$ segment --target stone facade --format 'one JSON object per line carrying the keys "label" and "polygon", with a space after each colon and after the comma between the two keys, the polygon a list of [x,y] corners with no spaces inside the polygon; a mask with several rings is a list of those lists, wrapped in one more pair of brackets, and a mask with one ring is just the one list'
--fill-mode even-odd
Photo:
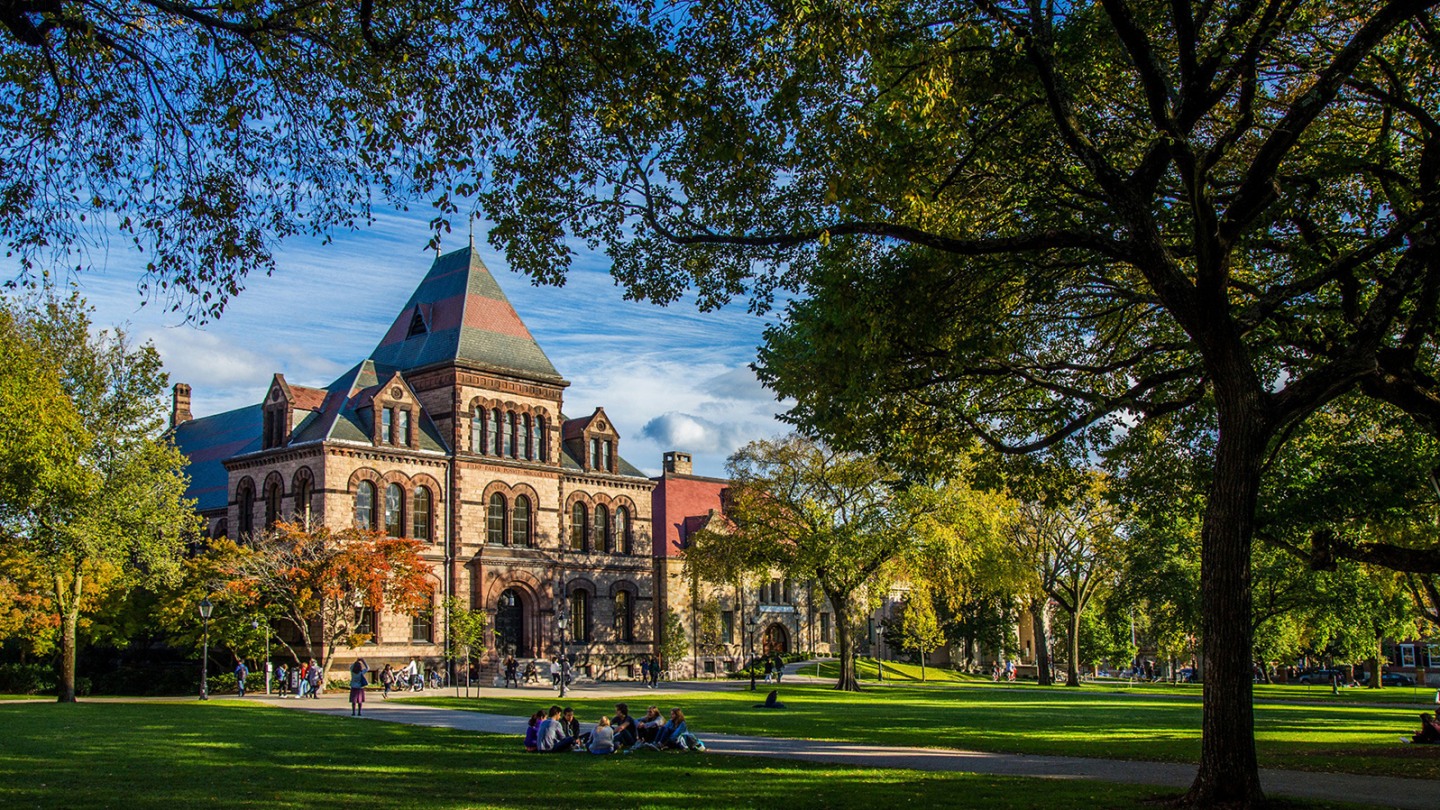
{"label": "stone facade", "polygon": [[[638,660],[655,652],[657,613],[651,530],[651,481],[619,455],[621,436],[601,407],[582,419],[566,419],[563,410],[564,379],[555,371],[472,248],[438,257],[373,354],[323,390],[294,386],[276,374],[261,404],[201,419],[189,419],[189,387],[176,386],[173,435],[191,460],[192,492],[213,533],[243,538],[278,519],[302,516],[337,529],[359,524],[423,541],[433,571],[435,604],[452,594],[489,617],[490,636],[482,677],[492,678],[503,655],[550,659],[561,652],[556,619],[562,609],[571,619],[564,648],[582,672],[598,677],[628,677]],[[340,665],[362,654],[373,668],[418,657],[429,667],[443,666],[446,652],[444,619],[386,614],[374,616],[374,640],[363,648],[336,654]]]}

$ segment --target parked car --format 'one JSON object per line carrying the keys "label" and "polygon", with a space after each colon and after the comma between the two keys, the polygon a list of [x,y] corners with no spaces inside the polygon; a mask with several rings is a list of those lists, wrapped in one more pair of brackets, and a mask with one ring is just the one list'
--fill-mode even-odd
{"label": "parked car", "polygon": [[[1414,686],[1416,682],[1413,677],[1401,673],[1387,672],[1382,674],[1381,679],[1382,686]],[[1367,673],[1361,682],[1368,685],[1369,681],[1369,674]]]}
{"label": "parked car", "polygon": [[1297,680],[1302,684],[1329,684],[1337,677],[1344,678],[1344,674],[1338,670],[1326,668],[1308,670],[1300,674]]}

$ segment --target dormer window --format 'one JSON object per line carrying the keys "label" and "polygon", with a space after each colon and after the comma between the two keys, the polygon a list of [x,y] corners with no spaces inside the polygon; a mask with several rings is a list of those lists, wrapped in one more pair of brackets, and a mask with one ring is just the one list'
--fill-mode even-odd
{"label": "dormer window", "polygon": [[602,445],[602,468],[610,472],[614,472],[613,453],[613,441],[609,440],[605,440]]}
{"label": "dormer window", "polygon": [[400,410],[397,415],[397,421],[398,443],[403,446],[407,447],[411,445],[411,436],[410,413],[408,410]]}
{"label": "dormer window", "polygon": [[599,438],[592,437],[590,440],[590,451],[589,455],[590,467],[593,469],[601,469],[600,456],[600,449],[601,443]]}
{"label": "dormer window", "polygon": [[387,407],[382,409],[381,430],[381,435],[380,442],[387,444],[394,444],[394,408]]}
{"label": "dormer window", "polygon": [[428,330],[421,307],[417,306],[408,328],[406,337],[408,338],[427,333]]}

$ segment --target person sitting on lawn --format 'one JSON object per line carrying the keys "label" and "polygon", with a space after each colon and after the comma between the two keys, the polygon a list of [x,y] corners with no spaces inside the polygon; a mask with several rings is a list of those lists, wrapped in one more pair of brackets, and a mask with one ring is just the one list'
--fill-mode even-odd
{"label": "person sitting on lawn", "polygon": [[656,740],[664,721],[657,706],[652,705],[648,707],[646,715],[636,723],[636,731],[639,741],[653,744]]}
{"label": "person sitting on lawn", "polygon": [[634,719],[628,714],[628,704],[624,703],[615,703],[616,713],[610,722],[614,733],[616,747],[629,747],[635,745],[639,740],[637,729]]}
{"label": "person sitting on lawn", "polygon": [[570,751],[575,745],[575,737],[565,734],[565,727],[561,718],[562,708],[557,705],[552,705],[547,713],[547,718],[541,723],[537,732],[537,750],[542,753],[558,753]]}
{"label": "person sitting on lawn", "polygon": [[573,708],[568,706],[563,709],[562,716],[562,721],[566,735],[575,738],[577,744],[588,745],[591,735],[588,733],[582,733],[580,721],[576,717]]}
{"label": "person sitting on lawn", "polygon": [[530,717],[526,734],[525,733],[524,744],[525,750],[529,752],[536,752],[538,749],[538,735],[540,725],[545,718],[545,711],[539,710]]}
{"label": "person sitting on lawn", "polygon": [[1430,712],[1420,713],[1421,728],[1419,732],[1411,737],[1408,742],[1427,744],[1440,744],[1440,722]]}
{"label": "person sitting on lawn", "polygon": [[615,733],[609,717],[601,716],[587,746],[590,753],[599,755],[612,754],[616,751],[615,740]]}
{"label": "person sitting on lawn", "polygon": [[682,737],[688,733],[684,715],[680,708],[671,709],[670,720],[661,728],[655,743],[660,749],[671,748],[676,748],[684,750],[685,746]]}

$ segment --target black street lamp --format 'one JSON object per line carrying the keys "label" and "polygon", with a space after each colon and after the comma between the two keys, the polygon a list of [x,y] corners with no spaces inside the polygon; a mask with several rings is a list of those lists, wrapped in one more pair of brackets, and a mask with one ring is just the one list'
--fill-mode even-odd
{"label": "black street lamp", "polygon": [[749,631],[748,635],[750,644],[749,657],[750,685],[750,690],[755,692],[756,688],[755,668],[754,645],[754,637],[759,625],[759,617],[753,615],[747,619],[747,626]]}
{"label": "black street lamp", "polygon": [[212,614],[213,605],[207,597],[202,599],[198,606],[203,625],[202,677],[200,691],[200,700],[208,700],[208,622]]}
{"label": "black street lamp", "polygon": [[556,625],[560,632],[559,654],[557,663],[560,693],[558,694],[562,700],[567,695],[568,666],[568,659],[566,655],[566,632],[569,622],[569,618],[563,607],[556,617]]}

